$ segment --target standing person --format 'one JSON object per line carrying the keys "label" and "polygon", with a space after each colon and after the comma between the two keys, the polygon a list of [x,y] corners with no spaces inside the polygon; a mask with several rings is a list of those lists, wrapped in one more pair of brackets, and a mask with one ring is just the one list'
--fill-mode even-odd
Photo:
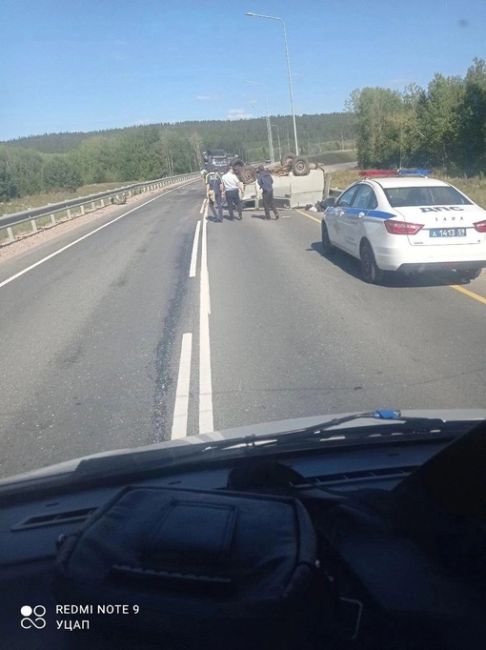
{"label": "standing person", "polygon": [[207,176],[206,180],[207,184],[207,198],[213,214],[216,221],[221,222],[223,221],[223,209],[222,207],[223,201],[222,197],[223,193],[223,187],[221,178],[218,172],[210,172]]}
{"label": "standing person", "polygon": [[223,176],[222,181],[226,198],[230,219],[233,219],[234,209],[235,207],[241,220],[242,218],[242,207],[240,197],[240,191],[243,192],[244,187],[242,182],[241,182],[231,166],[230,166],[227,171]]}
{"label": "standing person", "polygon": [[262,192],[263,205],[266,219],[271,219],[270,210],[275,214],[275,219],[279,219],[279,215],[275,205],[273,191],[273,179],[269,171],[264,168],[262,164],[258,168],[257,180]]}

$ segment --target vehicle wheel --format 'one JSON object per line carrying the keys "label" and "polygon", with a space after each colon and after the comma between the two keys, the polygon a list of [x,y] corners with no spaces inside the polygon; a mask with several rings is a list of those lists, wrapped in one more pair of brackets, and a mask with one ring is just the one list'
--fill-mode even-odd
{"label": "vehicle wheel", "polygon": [[281,157],[281,165],[284,167],[290,167],[293,161],[296,157],[294,153],[288,153]]}
{"label": "vehicle wheel", "polygon": [[329,237],[327,226],[324,221],[321,221],[322,246],[323,253],[327,256],[333,253],[335,249]]}
{"label": "vehicle wheel", "polygon": [[379,284],[383,279],[384,272],[377,266],[372,248],[368,241],[364,240],[361,245],[360,249],[361,269],[361,274],[364,281],[368,283]]}
{"label": "vehicle wheel", "polygon": [[251,166],[245,166],[241,169],[240,176],[242,182],[246,185],[253,183],[256,181],[256,170]]}
{"label": "vehicle wheel", "polygon": [[471,281],[479,277],[482,271],[481,267],[477,268],[473,268],[461,270],[459,272],[460,275],[463,280]]}
{"label": "vehicle wheel", "polygon": [[293,159],[292,166],[292,171],[295,176],[305,176],[309,174],[310,168],[309,163],[306,158],[302,157],[298,157]]}

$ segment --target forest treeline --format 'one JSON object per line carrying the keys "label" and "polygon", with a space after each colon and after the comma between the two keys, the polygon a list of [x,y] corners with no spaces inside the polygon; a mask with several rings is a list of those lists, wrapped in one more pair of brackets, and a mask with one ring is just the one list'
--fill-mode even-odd
{"label": "forest treeline", "polygon": [[486,172],[486,61],[476,58],[464,77],[436,74],[425,90],[414,83],[401,92],[383,88],[365,88],[353,91],[347,107],[356,117],[358,161],[361,167],[384,166],[421,166],[439,168],[451,175],[463,175],[470,176]]}
{"label": "forest treeline", "polygon": [[[269,157],[266,122],[264,118],[233,121],[208,121],[147,125],[87,133],[64,133],[27,137],[0,144],[0,202],[36,193],[62,189],[73,190],[82,185],[106,182],[123,182],[145,180],[201,169],[203,162],[202,154],[205,149],[220,148],[239,155],[249,161],[265,159]],[[298,116],[299,142],[303,153],[317,153],[321,150],[339,149],[354,143],[354,116],[348,112],[330,114]],[[273,116],[271,120],[276,153],[279,143],[282,155],[292,149],[292,126],[290,118],[285,116]]]}

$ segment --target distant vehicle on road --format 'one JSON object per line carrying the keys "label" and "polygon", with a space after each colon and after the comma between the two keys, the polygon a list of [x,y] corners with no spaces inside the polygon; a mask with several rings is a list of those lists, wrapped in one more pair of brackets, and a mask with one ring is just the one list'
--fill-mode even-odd
{"label": "distant vehicle on road", "polygon": [[[361,173],[363,179],[354,183],[336,198],[329,198],[324,201],[325,212],[321,222],[323,251],[329,255],[336,247],[360,260],[362,277],[366,282],[379,283],[382,279],[384,271],[422,272],[431,270],[454,269],[464,280],[472,280],[480,275],[482,268],[486,266],[486,211],[453,186],[443,181],[416,174],[411,170],[370,170]],[[415,170],[422,173],[427,170]]]}
{"label": "distant vehicle on road", "polygon": [[213,171],[224,172],[227,168],[237,156],[237,154],[229,153],[222,149],[209,149],[203,153],[203,157],[207,171]]}

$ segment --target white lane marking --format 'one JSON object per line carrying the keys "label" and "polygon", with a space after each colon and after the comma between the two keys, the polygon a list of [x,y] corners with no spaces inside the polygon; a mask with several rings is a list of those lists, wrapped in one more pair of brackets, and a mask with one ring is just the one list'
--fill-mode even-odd
{"label": "white lane marking", "polygon": [[171,434],[171,439],[183,438],[187,436],[187,429],[189,402],[192,344],[192,333],[184,333],[182,339],[182,343],[177,384],[172,427]]}
{"label": "white lane marking", "polygon": [[[209,278],[207,262],[207,240],[206,238],[205,257],[205,266],[207,278],[207,284],[208,306],[208,314],[211,314],[211,302],[209,282]],[[207,202],[203,218],[204,222],[207,222],[208,216],[209,206],[209,202]]]}
{"label": "white lane marking", "polygon": [[202,229],[201,268],[200,297],[200,321],[199,368],[199,433],[205,433],[214,431],[213,410],[211,366],[210,351],[209,318],[210,309],[209,300],[209,280],[207,262],[207,220],[203,218]]}
{"label": "white lane marking", "polygon": [[208,200],[207,198],[204,198],[201,206],[200,213],[202,215],[207,206]]}
{"label": "white lane marking", "polygon": [[196,276],[196,270],[198,247],[201,223],[199,219],[196,225],[191,258],[189,277],[191,278]]}
{"label": "white lane marking", "polygon": [[8,278],[0,283],[0,288],[15,280],[49,260],[53,258],[77,244],[130,214],[156,200],[161,198],[174,191],[180,188],[181,186],[167,191],[137,206],[117,217],[82,236],[50,254]]}

